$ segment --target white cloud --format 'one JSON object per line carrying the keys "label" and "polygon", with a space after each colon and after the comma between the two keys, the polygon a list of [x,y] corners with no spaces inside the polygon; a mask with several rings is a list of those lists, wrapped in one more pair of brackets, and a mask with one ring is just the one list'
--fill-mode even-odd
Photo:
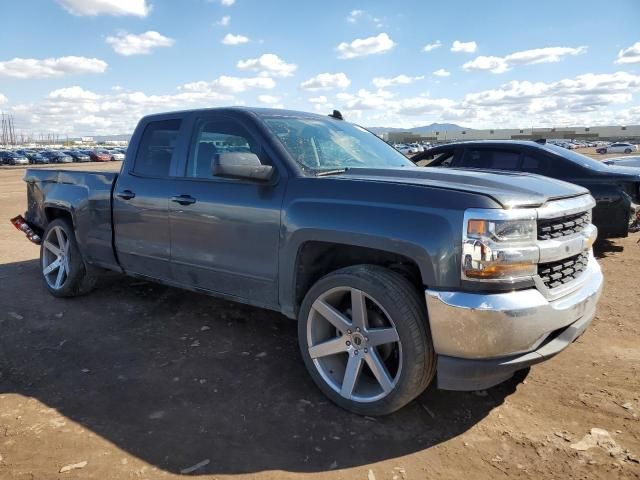
{"label": "white cloud", "polygon": [[359,18],[365,13],[363,10],[359,10],[355,9],[350,12],[347,18],[347,21],[351,23],[356,23]]}
{"label": "white cloud", "polygon": [[451,52],[473,53],[477,50],[477,45],[475,41],[466,42],[462,42],[455,39],[451,47]]}
{"label": "white cloud", "polygon": [[480,56],[471,61],[466,62],[463,66],[466,71],[475,70],[488,70],[496,74],[505,72],[517,65],[524,65],[544,63],[553,63],[561,61],[565,56],[573,56],[585,53],[588,50],[586,46],[578,47],[552,47],[533,49],[523,51],[515,52],[504,57],[490,56]]}
{"label": "white cloud", "polygon": [[306,90],[312,91],[327,90],[338,88],[344,89],[348,87],[351,83],[350,79],[344,73],[340,72],[341,73],[321,73],[301,83],[300,88]]}
{"label": "white cloud", "polygon": [[262,55],[258,58],[237,61],[237,68],[241,70],[254,71],[260,71],[261,75],[281,77],[287,77],[292,76],[298,66],[292,63],[287,63],[275,54],[268,53]]}
{"label": "white cloud", "polygon": [[121,55],[127,56],[145,54],[149,54],[153,49],[161,47],[171,47],[175,42],[173,39],[165,36],[156,31],[148,31],[138,35],[125,32],[119,32],[116,36],[107,36],[106,42],[111,45],[114,51]]}
{"label": "white cloud", "polygon": [[14,59],[0,63],[0,76],[4,76],[23,79],[38,78],[61,77],[67,75],[94,73],[103,73],[107,67],[107,63],[100,59],[74,56],[67,56],[58,58],[36,59],[14,58]]}
{"label": "white cloud", "polygon": [[310,103],[319,104],[324,104],[328,101],[326,96],[320,95],[322,96],[308,98]]}
{"label": "white cloud", "polygon": [[360,89],[357,93],[353,94],[347,93],[340,93],[336,95],[336,99],[341,102],[341,107],[353,111],[372,110],[384,108],[388,108],[389,101],[394,95],[393,93],[380,89],[374,92],[369,91],[365,89]]}
{"label": "white cloud", "polygon": [[424,76],[415,76],[413,77],[402,74],[392,78],[377,77],[372,80],[373,85],[379,88],[384,88],[392,86],[405,85],[413,83],[420,80],[424,79]]}
{"label": "white cloud", "polygon": [[235,1],[236,0],[221,0],[220,2],[222,6],[230,6],[234,5]]}
{"label": "white cloud", "polygon": [[627,64],[640,63],[640,42],[636,42],[628,48],[622,49],[618,52],[617,58],[615,61],[616,64]]}
{"label": "white cloud", "polygon": [[354,39],[351,43],[343,42],[338,45],[337,50],[339,53],[339,58],[345,59],[349,59],[368,55],[385,53],[389,51],[397,44],[389,37],[387,33],[380,33],[379,35],[370,37],[363,39]]}
{"label": "white cloud", "polygon": [[274,108],[279,108],[281,105],[280,100],[281,102],[281,98],[277,96],[271,95],[263,94],[258,96],[258,100],[259,102],[273,107]]}
{"label": "white cloud", "polygon": [[104,14],[118,16],[130,15],[142,17],[146,17],[152,8],[147,4],[146,0],[57,0],[68,12],[74,15],[81,16],[94,16]]}
{"label": "white cloud", "polygon": [[78,86],[74,86],[72,87],[64,88],[55,90],[49,93],[48,98],[51,99],[76,100],[96,100],[100,98],[100,96],[91,91],[85,90]]}
{"label": "white cloud", "polygon": [[228,33],[230,34],[226,34],[224,38],[222,39],[222,43],[226,45],[238,45],[243,44],[249,42],[249,38],[245,36],[232,34]]}
{"label": "white cloud", "polygon": [[441,68],[433,72],[433,75],[440,77],[446,77],[450,76],[450,72],[445,69]]}
{"label": "white cloud", "polygon": [[231,16],[227,15],[224,15],[220,20],[216,22],[217,25],[225,27],[229,25],[230,24]]}
{"label": "white cloud", "polygon": [[[384,124],[406,128],[436,121],[457,123],[473,128],[515,128],[526,119],[527,125],[544,126],[622,124],[640,124],[640,109],[635,98],[640,94],[640,75],[623,71],[609,74],[586,74],[549,82],[513,81],[495,88],[471,92],[459,98],[433,98],[427,95],[402,97],[383,89],[371,90],[361,89],[355,92],[341,92],[334,96],[322,93],[308,98],[304,104],[321,113],[327,113],[338,107],[347,117],[369,126]],[[0,95],[3,110],[14,115],[16,122],[25,133],[48,132],[77,136],[122,133],[130,133],[141,116],[152,113],[178,109],[207,107],[246,103],[244,95],[265,105],[279,107],[283,94],[277,91],[275,79],[260,76],[246,77],[221,76],[209,81],[192,82],[167,93],[154,94],[138,91],[116,90],[90,91],[78,86],[71,86],[54,90],[43,98],[28,104],[12,104]]]}
{"label": "white cloud", "polygon": [[426,44],[423,48],[423,51],[426,52],[430,52],[441,47],[442,45],[441,41],[439,40],[438,40],[435,42],[430,44]]}
{"label": "white cloud", "polygon": [[8,100],[6,96],[0,93],[0,105],[8,102]]}
{"label": "white cloud", "polygon": [[252,88],[263,89],[272,89],[276,86],[276,82],[272,78],[263,76],[257,77],[235,77],[223,75],[210,82],[202,81],[188,83],[179,87],[181,90],[193,92],[206,92],[213,91],[217,93],[240,93]]}

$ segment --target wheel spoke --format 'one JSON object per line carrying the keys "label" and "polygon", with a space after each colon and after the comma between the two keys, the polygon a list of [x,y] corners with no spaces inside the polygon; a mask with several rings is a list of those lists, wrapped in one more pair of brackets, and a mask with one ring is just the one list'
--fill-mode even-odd
{"label": "wheel spoke", "polygon": [[54,286],[56,289],[60,288],[63,282],[63,277],[65,272],[65,268],[64,263],[61,263],[58,272]]}
{"label": "wheel spoke", "polygon": [[313,346],[309,348],[309,354],[311,358],[317,358],[331,355],[347,351],[347,347],[345,342],[345,338],[341,337],[338,337]]}
{"label": "wheel spoke", "polygon": [[355,289],[351,289],[351,299],[352,321],[354,327],[359,327],[364,330],[367,326],[367,319],[366,298],[360,290]]}
{"label": "wheel spoke", "polygon": [[346,366],[345,373],[341,389],[341,395],[346,398],[351,398],[362,368],[362,360],[360,356],[350,355]]}
{"label": "wheel spoke", "polygon": [[56,259],[56,260],[43,269],[43,275],[47,275],[51,273],[60,267],[62,263],[60,259]]}
{"label": "wheel spoke", "polygon": [[312,308],[319,313],[328,321],[333,325],[340,331],[343,332],[351,328],[351,324],[345,316],[333,307],[327,303],[322,300],[317,300],[313,303]]}
{"label": "wheel spoke", "polygon": [[44,243],[44,247],[52,253],[57,256],[60,256],[61,252],[61,249],[55,246],[55,245],[48,241],[45,241]]}
{"label": "wheel spoke", "polygon": [[65,243],[63,234],[61,229],[57,227],[56,226],[55,231],[57,237],[58,245],[60,249],[64,249],[64,247]]}
{"label": "wheel spoke", "polygon": [[392,343],[399,341],[399,337],[395,328],[379,328],[368,330],[367,334],[368,338],[368,346],[376,346],[385,344]]}
{"label": "wheel spoke", "polygon": [[393,389],[392,380],[384,364],[377,353],[375,349],[370,349],[368,353],[365,356],[366,362],[385,393],[389,392]]}

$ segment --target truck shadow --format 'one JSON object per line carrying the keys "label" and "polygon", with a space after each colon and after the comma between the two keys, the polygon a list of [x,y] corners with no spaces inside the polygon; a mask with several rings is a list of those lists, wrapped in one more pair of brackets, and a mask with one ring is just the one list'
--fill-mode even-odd
{"label": "truck shadow", "polygon": [[0,265],[0,327],[3,333],[0,339],[0,393],[18,393],[36,399],[144,461],[174,474],[205,459],[211,462],[193,474],[230,474],[277,470],[297,472],[318,472],[367,464],[424,450],[461,434],[479,422],[517,388],[515,379],[479,395],[440,391],[431,387],[413,403],[391,416],[374,419],[349,414],[326,400],[307,375],[296,346],[296,324],[279,314],[119,276],[107,276],[90,296],[67,300],[51,298],[40,282],[37,260],[25,262]]}
{"label": "truck shadow", "polygon": [[613,254],[618,253],[624,250],[623,246],[615,243],[611,240],[606,238],[598,238],[593,246],[594,254],[597,259],[602,259],[607,257]]}

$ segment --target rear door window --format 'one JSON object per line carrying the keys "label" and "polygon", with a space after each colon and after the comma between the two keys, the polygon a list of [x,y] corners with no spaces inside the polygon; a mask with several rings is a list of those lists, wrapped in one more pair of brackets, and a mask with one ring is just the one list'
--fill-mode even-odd
{"label": "rear door window", "polygon": [[134,164],[133,172],[144,176],[164,178],[169,176],[172,158],[181,124],[181,119],[171,119],[151,122],[146,126],[142,136]]}
{"label": "rear door window", "polygon": [[465,152],[462,158],[456,166],[467,168],[495,169],[500,170],[519,170],[520,156],[519,152],[506,150],[480,149],[468,148]]}

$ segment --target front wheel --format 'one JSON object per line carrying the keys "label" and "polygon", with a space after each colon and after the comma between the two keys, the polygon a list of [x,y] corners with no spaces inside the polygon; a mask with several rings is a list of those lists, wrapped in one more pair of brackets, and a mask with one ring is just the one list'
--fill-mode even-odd
{"label": "front wheel", "polygon": [[343,408],[362,415],[384,415],[398,410],[423,392],[435,375],[436,360],[430,335],[425,305],[414,286],[402,275],[381,267],[370,265],[360,265],[341,269],[322,278],[309,290],[302,304],[299,316],[298,339],[305,364],[314,381],[327,397]]}
{"label": "front wheel", "polygon": [[44,233],[41,245],[40,258],[42,275],[45,285],[51,294],[57,297],[71,297],[88,293],[95,285],[96,278],[94,274],[90,273],[82,258],[71,223],[61,218],[50,222]]}

